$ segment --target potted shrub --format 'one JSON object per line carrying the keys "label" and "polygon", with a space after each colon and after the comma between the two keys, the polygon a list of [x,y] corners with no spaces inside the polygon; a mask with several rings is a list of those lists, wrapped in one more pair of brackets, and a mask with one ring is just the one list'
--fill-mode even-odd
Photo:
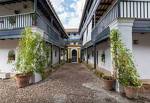
{"label": "potted shrub", "polygon": [[24,87],[29,85],[29,80],[34,71],[34,60],[36,56],[34,52],[34,48],[35,49],[37,44],[35,43],[37,43],[34,36],[33,35],[31,28],[25,28],[25,29],[22,33],[22,37],[19,42],[19,49],[16,62],[16,71],[17,69],[16,79],[17,85],[19,88]]}
{"label": "potted shrub", "polygon": [[15,60],[15,51],[14,50],[10,50],[8,53],[8,63],[10,63]]}
{"label": "potted shrub", "polygon": [[34,83],[39,81],[43,78],[42,77],[44,78],[44,70],[50,61],[49,58],[48,60],[50,54],[49,51],[50,51],[40,34],[32,32],[31,28],[25,28],[25,30],[23,31],[21,40],[19,42],[19,50],[17,58],[16,67],[17,72],[18,70],[18,74],[16,76],[17,86],[20,87],[24,87],[28,85],[29,85],[29,80],[32,75],[33,78],[32,74],[34,74],[34,78],[35,80],[31,82],[35,82]]}
{"label": "potted shrub", "polygon": [[124,90],[127,97],[130,98],[136,98],[138,95],[138,91],[142,84],[141,83],[139,79],[139,74],[138,76],[137,70],[135,66],[132,57],[133,59],[131,52],[130,54],[130,50],[126,48],[124,44],[122,42],[120,38],[120,34],[118,30],[112,30],[111,33],[111,38],[110,36],[111,42],[111,50],[113,57],[113,61],[114,67],[116,71],[116,76],[119,81],[119,82],[123,87],[124,85]]}
{"label": "potted shrub", "polygon": [[103,88],[107,90],[113,90],[113,85],[115,80],[114,79],[112,76],[103,76]]}

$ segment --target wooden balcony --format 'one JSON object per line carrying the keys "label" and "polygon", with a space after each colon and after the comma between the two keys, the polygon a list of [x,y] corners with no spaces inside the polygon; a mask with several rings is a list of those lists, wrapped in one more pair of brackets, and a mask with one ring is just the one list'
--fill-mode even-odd
{"label": "wooden balcony", "polygon": [[34,13],[26,13],[24,14],[10,15],[4,16],[0,16],[0,30],[16,29],[20,29],[25,27],[29,27],[32,26],[33,22],[33,17]]}
{"label": "wooden balcony", "polygon": [[97,37],[97,36],[101,35],[102,32],[107,28],[108,28],[108,26],[114,19],[118,18],[118,4],[116,3],[106,14],[102,17],[101,18],[97,23],[95,26],[92,31],[92,41],[95,41]]}

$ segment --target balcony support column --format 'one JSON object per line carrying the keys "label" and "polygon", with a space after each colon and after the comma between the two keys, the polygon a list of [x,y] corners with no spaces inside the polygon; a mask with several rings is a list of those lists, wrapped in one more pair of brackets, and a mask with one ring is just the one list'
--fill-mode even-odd
{"label": "balcony support column", "polygon": [[88,65],[88,48],[86,48],[86,61]]}
{"label": "balcony support column", "polygon": [[94,51],[94,69],[96,69],[96,44],[93,45],[93,51],[94,49],[93,53]]}
{"label": "balcony support column", "polygon": [[61,47],[59,47],[59,64],[61,64]]}
{"label": "balcony support column", "polygon": [[53,64],[53,45],[51,43],[51,68]]}

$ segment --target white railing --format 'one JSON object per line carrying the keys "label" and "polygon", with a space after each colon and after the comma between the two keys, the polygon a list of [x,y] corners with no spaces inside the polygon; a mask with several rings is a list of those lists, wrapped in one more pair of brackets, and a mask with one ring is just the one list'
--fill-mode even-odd
{"label": "white railing", "polygon": [[18,14],[14,15],[0,16],[0,30],[11,29],[21,28],[29,26],[32,26],[33,22],[33,14],[35,13],[27,13],[23,14]]}

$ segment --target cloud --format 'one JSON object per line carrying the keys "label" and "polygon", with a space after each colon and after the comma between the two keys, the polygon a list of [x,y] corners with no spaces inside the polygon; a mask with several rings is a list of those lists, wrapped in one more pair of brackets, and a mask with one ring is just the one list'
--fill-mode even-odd
{"label": "cloud", "polygon": [[50,0],[55,9],[55,10],[57,13],[65,28],[78,28],[79,26],[79,25],[81,18],[84,5],[85,1],[86,0]]}

